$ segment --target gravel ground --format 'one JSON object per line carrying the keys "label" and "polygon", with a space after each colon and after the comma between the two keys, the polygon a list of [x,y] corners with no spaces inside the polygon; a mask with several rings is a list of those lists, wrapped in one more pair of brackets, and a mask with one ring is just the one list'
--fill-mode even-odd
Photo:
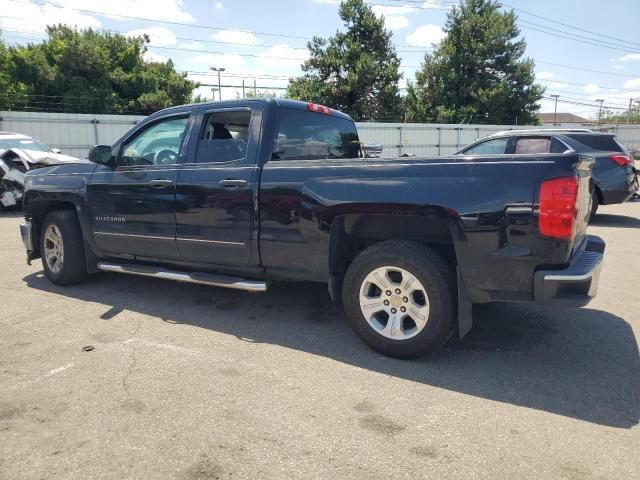
{"label": "gravel ground", "polygon": [[462,341],[452,342],[432,357],[416,361],[399,361],[380,356],[367,349],[344,324],[341,311],[330,303],[324,287],[312,284],[275,284],[267,294],[254,294],[105,273],[80,286],[60,289],[44,279],[39,261],[27,267],[18,234],[19,214],[0,216],[0,326],[0,476],[3,480],[56,478],[103,479],[228,479],[452,478],[537,479],[640,478],[640,361],[637,342],[640,331],[638,276],[640,268],[640,202],[603,208],[591,232],[603,236],[608,243],[598,298],[585,309],[545,310],[526,304],[496,304],[476,307],[474,331]]}

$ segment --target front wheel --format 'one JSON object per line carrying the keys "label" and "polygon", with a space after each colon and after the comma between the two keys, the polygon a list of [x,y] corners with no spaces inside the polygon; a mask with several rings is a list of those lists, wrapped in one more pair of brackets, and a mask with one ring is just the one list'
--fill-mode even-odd
{"label": "front wheel", "polygon": [[75,212],[66,210],[60,210],[49,213],[41,226],[41,234],[40,253],[45,274],[50,281],[59,285],[69,285],[81,282],[86,279],[88,275],[86,267],[83,238],[81,229]]}
{"label": "front wheel", "polygon": [[405,241],[385,241],[363,251],[350,265],[343,283],[343,301],[348,322],[364,342],[376,351],[389,356],[401,358],[413,358],[432,352],[441,346],[449,337],[453,330],[455,309],[453,273],[451,267],[433,250],[417,243]]}

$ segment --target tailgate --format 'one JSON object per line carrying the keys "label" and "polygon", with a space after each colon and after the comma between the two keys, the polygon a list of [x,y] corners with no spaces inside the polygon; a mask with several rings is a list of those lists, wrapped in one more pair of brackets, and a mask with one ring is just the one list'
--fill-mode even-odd
{"label": "tailgate", "polygon": [[591,174],[591,168],[595,161],[593,157],[586,155],[580,155],[580,160],[577,165],[576,170],[579,181],[578,189],[577,212],[574,241],[572,247],[572,253],[576,251],[581,245],[585,239],[591,207],[591,193],[593,188],[593,184]]}

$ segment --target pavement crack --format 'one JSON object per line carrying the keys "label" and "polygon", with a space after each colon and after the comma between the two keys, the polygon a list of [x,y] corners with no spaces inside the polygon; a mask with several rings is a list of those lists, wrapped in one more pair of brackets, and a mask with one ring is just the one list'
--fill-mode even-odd
{"label": "pavement crack", "polygon": [[137,365],[137,357],[136,353],[137,349],[129,340],[136,336],[140,329],[142,324],[141,320],[138,317],[137,324],[135,328],[128,338],[119,343],[127,348],[131,348],[131,360],[128,368],[126,374],[122,377],[121,382],[124,393],[127,401],[131,399],[131,395],[128,383],[128,380]]}

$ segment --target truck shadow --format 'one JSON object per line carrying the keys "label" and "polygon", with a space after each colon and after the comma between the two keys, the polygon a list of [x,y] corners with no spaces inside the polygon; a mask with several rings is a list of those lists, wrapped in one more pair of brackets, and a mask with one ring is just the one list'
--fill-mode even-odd
{"label": "truck shadow", "polygon": [[420,360],[404,361],[386,358],[368,349],[346,325],[340,308],[331,303],[323,285],[308,283],[274,284],[266,294],[256,294],[143,278],[103,274],[82,285],[64,288],[53,285],[40,272],[25,277],[24,281],[31,288],[106,305],[102,316],[87,319],[86,329],[93,322],[107,322],[126,310],[142,313],[176,325],[186,324],[217,332],[233,335],[241,342],[272,344],[326,357],[362,368],[423,384],[617,428],[630,428],[638,424],[640,417],[640,360],[637,343],[630,325],[623,319],[606,312],[592,309],[546,310],[523,304],[492,304],[476,307],[474,329],[465,339],[452,341],[436,354]]}
{"label": "truck shadow", "polygon": [[0,207],[0,218],[20,218],[24,216],[23,210],[12,207],[8,208],[6,208]]}
{"label": "truck shadow", "polygon": [[640,219],[633,217],[621,215],[613,214],[609,214],[599,213],[590,223],[591,225],[599,227],[609,227],[632,228],[640,228]]}

